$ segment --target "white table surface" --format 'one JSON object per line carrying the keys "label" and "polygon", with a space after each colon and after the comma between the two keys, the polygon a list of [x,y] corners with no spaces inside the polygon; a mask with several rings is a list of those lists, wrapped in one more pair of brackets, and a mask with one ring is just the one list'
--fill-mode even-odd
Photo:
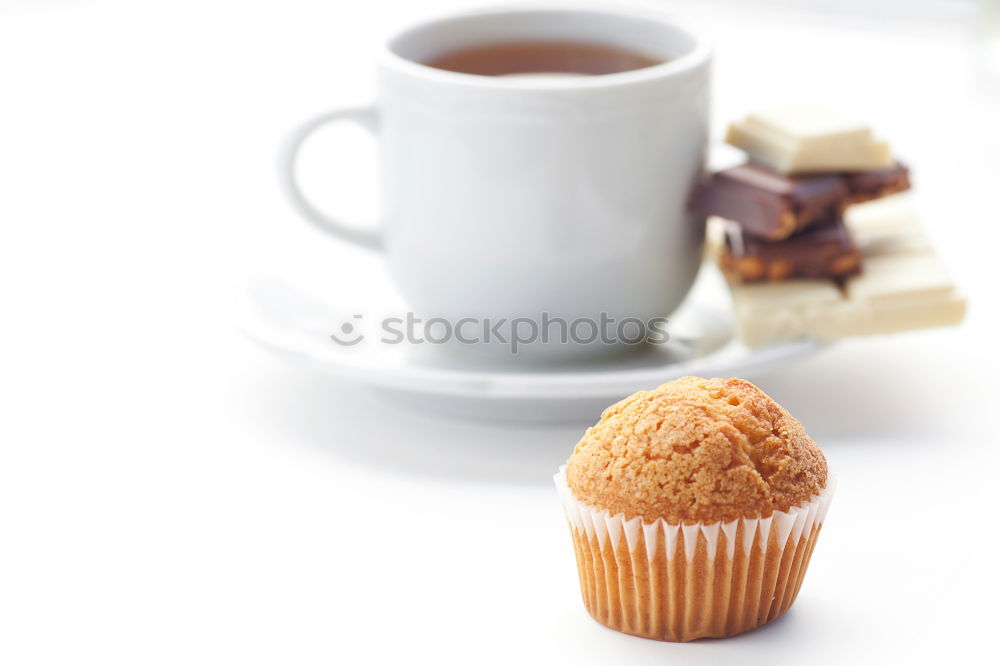
{"label": "white table surface", "polygon": [[[846,342],[792,368],[753,378],[802,421],[827,454],[841,482],[802,591],[791,612],[770,626],[737,638],[675,646],[619,635],[591,621],[580,601],[570,542],[550,479],[587,424],[528,428],[455,421],[392,407],[367,391],[279,363],[236,334],[228,308],[235,286],[248,271],[291,256],[362,284],[385,279],[379,258],[340,247],[296,219],[276,185],[274,155],[284,132],[313,111],[370,98],[373,45],[394,25],[445,6],[442,2],[124,2],[93,0],[11,0],[0,4],[0,271],[0,664],[658,663],[981,663],[993,646],[997,613],[998,382],[997,269],[1000,253],[998,105],[991,105],[973,60],[963,10],[909,20],[676,3],[681,12],[713,31],[718,45],[715,124],[774,101],[804,99],[839,102],[866,115],[914,166],[919,202],[933,236],[972,301],[962,328]],[[348,171],[370,167],[371,156],[359,149]]]}

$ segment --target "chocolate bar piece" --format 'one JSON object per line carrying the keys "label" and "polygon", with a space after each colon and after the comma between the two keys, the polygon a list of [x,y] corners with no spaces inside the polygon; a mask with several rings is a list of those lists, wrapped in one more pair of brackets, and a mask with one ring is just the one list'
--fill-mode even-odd
{"label": "chocolate bar piece", "polygon": [[749,345],[755,346],[804,337],[828,340],[851,336],[878,335],[917,329],[957,325],[964,317],[967,305],[965,297],[956,290],[941,261],[935,254],[929,252],[922,255],[904,254],[870,258],[865,256],[866,272],[848,280],[842,292],[831,281],[797,280],[774,284],[760,283],[731,285],[742,340]]}
{"label": "chocolate bar piece", "polygon": [[720,262],[724,272],[734,280],[748,282],[767,280],[778,281],[794,278],[818,279],[823,278],[839,280],[861,272],[861,255],[840,217],[832,217],[815,227],[778,243],[766,242],[735,229],[727,236],[727,246],[721,255]]}
{"label": "chocolate bar piece", "polygon": [[830,340],[852,336],[880,335],[912,330],[957,325],[963,320],[968,303],[961,293],[953,289],[946,294],[923,294],[917,298],[903,298],[893,301],[881,300],[869,301],[853,296],[845,296],[831,282],[798,280],[775,284],[761,283],[731,285],[741,339],[746,345],[759,346],[799,338]]}
{"label": "chocolate bar piece", "polygon": [[730,125],[726,138],[727,142],[747,152],[753,160],[782,173],[794,173],[851,171],[890,168],[893,160],[887,143],[876,138],[865,124],[831,109],[813,106],[798,106],[767,110],[751,114],[743,120]]}
{"label": "chocolate bar piece", "polygon": [[828,280],[794,280],[778,283],[730,284],[741,341],[750,346],[761,346],[798,338],[835,339],[846,334],[839,322],[844,317],[845,303],[843,295],[834,283]]}
{"label": "chocolate bar piece", "polygon": [[906,195],[899,195],[849,207],[845,214],[845,223],[852,238],[859,248],[864,259],[890,254],[901,254],[925,252],[933,252],[933,247],[930,240],[924,232],[916,215]]}
{"label": "chocolate bar piece", "polygon": [[849,203],[854,204],[871,201],[896,193],[908,190],[910,186],[909,169],[901,163],[897,163],[890,168],[848,173],[843,174],[849,193]]}
{"label": "chocolate bar piece", "polygon": [[955,325],[962,321],[966,310],[966,299],[956,288],[945,266],[921,231],[919,222],[904,201],[894,197],[849,209],[847,223],[862,252],[865,273],[846,279],[840,288],[832,280],[793,280],[777,283],[730,284],[742,340],[749,345],[758,346],[796,338],[835,339],[850,336],[877,335],[916,329]]}
{"label": "chocolate bar piece", "polygon": [[889,168],[858,172],[804,176],[786,176],[757,165],[748,164],[718,172],[701,188],[693,207],[700,214],[717,216],[739,222],[746,232],[769,241],[780,241],[844,210],[848,205],[870,201],[909,189],[909,169],[900,162]]}
{"label": "chocolate bar piece", "polygon": [[917,302],[944,297],[953,291],[954,285],[944,264],[933,252],[916,252],[868,257],[866,264],[867,269],[864,275],[848,281],[844,287],[847,298],[878,303],[894,303]]}
{"label": "chocolate bar piece", "polygon": [[850,195],[847,184],[839,174],[817,175],[806,177],[788,177],[756,165],[748,164],[715,173],[697,194],[693,207],[698,213],[717,216],[738,222],[747,233],[769,241],[782,240],[816,223],[840,214]]}

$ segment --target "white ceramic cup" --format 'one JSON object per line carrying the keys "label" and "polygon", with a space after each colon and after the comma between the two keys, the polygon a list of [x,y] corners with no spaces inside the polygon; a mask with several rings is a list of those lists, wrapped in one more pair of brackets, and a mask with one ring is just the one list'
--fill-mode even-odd
{"label": "white ceramic cup", "polygon": [[[373,107],[337,110],[314,119],[293,136],[285,165],[289,193],[303,214],[339,238],[385,252],[395,283],[416,313],[448,319],[540,317],[541,313],[571,321],[582,318],[649,319],[669,315],[684,298],[700,266],[704,224],[686,206],[703,168],[707,135],[710,55],[707,44],[665,16],[644,9],[532,7],[474,11],[423,22],[390,38],[379,55],[379,102]],[[379,135],[381,150],[381,224],[367,228],[330,217],[308,201],[295,182],[295,154],[311,132],[323,124],[341,120],[358,123]],[[592,76],[492,77],[443,71],[420,63],[438,54],[469,45],[503,41],[552,39],[596,42],[666,57],[665,63],[621,73]],[[564,357],[595,353],[605,345],[567,342],[534,346],[535,356]]]}

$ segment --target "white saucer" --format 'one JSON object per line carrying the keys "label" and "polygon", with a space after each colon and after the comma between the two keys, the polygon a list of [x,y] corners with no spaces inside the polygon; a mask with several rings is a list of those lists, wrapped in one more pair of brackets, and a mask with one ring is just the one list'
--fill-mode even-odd
{"label": "white saucer", "polygon": [[646,346],[613,358],[556,367],[505,367],[494,364],[469,367],[431,345],[386,345],[375,341],[349,346],[338,345],[330,338],[351,315],[311,294],[309,286],[292,284],[288,280],[260,275],[249,279],[240,296],[237,313],[242,330],[252,339],[289,360],[307,364],[336,377],[378,389],[395,401],[404,401],[413,407],[469,417],[531,422],[595,421],[602,409],[629,394],[681,376],[744,376],[778,367],[819,351],[824,344],[807,339],[751,350],[736,339],[728,291],[714,266],[706,264],[685,304],[669,319],[670,342]]}

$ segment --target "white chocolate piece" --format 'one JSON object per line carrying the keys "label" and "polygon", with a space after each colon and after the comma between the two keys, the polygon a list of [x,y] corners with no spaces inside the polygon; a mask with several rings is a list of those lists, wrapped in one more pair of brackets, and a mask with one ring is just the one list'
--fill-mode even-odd
{"label": "white chocolate piece", "polygon": [[906,196],[897,195],[892,197],[852,206],[847,209],[845,216],[845,223],[853,239],[864,257],[872,257],[889,254],[933,252],[933,246],[924,232]]}
{"label": "white chocolate piece", "polygon": [[849,117],[822,107],[808,106],[797,106],[770,110],[751,114],[742,121],[730,124],[725,141],[747,152],[753,160],[785,174],[809,172],[838,171],[857,171],[890,167],[894,162],[888,143],[875,138],[867,126]]}
{"label": "white chocolate piece", "polygon": [[837,320],[844,301],[840,290],[831,281],[817,280],[795,280],[786,282],[743,284],[731,284],[732,294],[741,338],[747,345],[758,346],[801,337],[838,337],[836,332],[840,327],[831,325]]}
{"label": "white chocolate piece", "polygon": [[954,291],[954,285],[942,261],[932,252],[890,254],[864,258],[864,273],[848,280],[845,289],[848,300],[876,304],[899,303],[946,297]]}
{"label": "white chocolate piece", "polygon": [[867,202],[852,205],[847,208],[844,214],[844,220],[851,231],[866,229],[898,228],[920,226],[920,224],[909,193],[903,192]]}
{"label": "white chocolate piece", "polygon": [[[799,286],[801,290],[787,289],[778,294],[762,292],[773,291],[779,284],[734,285],[734,299],[738,298],[737,313],[740,337],[748,346],[760,346],[793,339],[806,338],[833,340],[845,337],[888,334],[911,330],[958,325],[964,317],[967,305],[965,297],[954,291],[943,294],[925,294],[921,297],[908,297],[901,301],[884,301],[868,302],[843,298],[838,291],[837,300],[830,300],[828,291],[811,284],[802,285],[798,280],[787,283],[789,287]],[[760,292],[744,293],[737,297],[735,292],[744,290],[749,287],[760,288]],[[809,300],[818,295],[821,301]]]}
{"label": "white chocolate piece", "polygon": [[749,311],[770,311],[780,308],[793,308],[801,310],[821,307],[840,302],[843,298],[842,293],[833,282],[825,280],[789,280],[784,282],[732,284],[732,294],[735,307]]}
{"label": "white chocolate piece", "polygon": [[728,221],[718,217],[712,216],[706,220],[705,252],[704,256],[706,260],[717,261],[721,254],[725,246],[726,240],[726,229]]}
{"label": "white chocolate piece", "polygon": [[860,310],[848,330],[848,335],[859,336],[888,334],[912,330],[958,325],[963,319],[968,305],[964,296],[954,291],[944,295],[929,296],[922,299],[910,299],[903,303],[883,303]]}

